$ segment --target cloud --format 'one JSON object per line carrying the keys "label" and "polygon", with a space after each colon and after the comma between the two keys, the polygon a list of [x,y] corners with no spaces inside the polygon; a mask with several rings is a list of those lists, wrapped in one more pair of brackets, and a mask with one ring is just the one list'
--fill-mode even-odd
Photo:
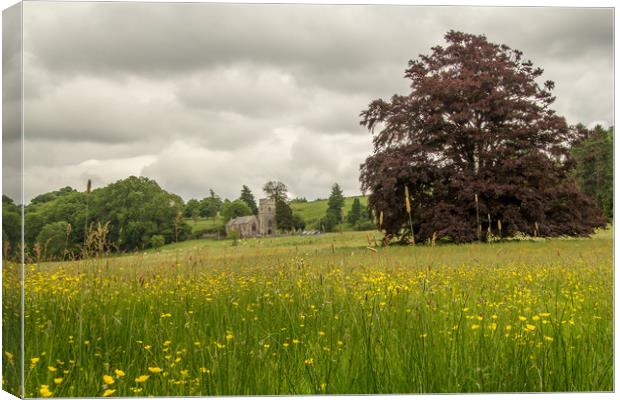
{"label": "cloud", "polygon": [[176,93],[180,101],[186,105],[198,110],[207,109],[232,112],[253,117],[271,116],[276,113],[286,113],[294,110],[304,104],[304,98],[307,94],[305,88],[299,87],[293,76],[275,68],[247,65],[232,65],[226,68],[220,67],[202,71],[185,78],[181,78],[176,88]]}
{"label": "cloud", "polygon": [[[450,29],[486,34],[489,40],[522,50],[527,58],[546,70],[542,78],[556,81],[556,111],[570,122],[613,124],[613,10],[577,8],[455,7],[245,4],[71,2],[29,2],[24,4],[24,72],[25,150],[28,193],[38,193],[69,184],[79,185],[90,174],[103,184],[124,174],[140,173],[158,180],[164,187],[187,198],[205,196],[211,187],[226,197],[236,197],[242,183],[250,186],[257,193],[268,179],[279,179],[286,182],[294,195],[325,198],[332,183],[338,181],[348,194],[359,193],[359,164],[372,152],[371,136],[359,123],[359,114],[373,99],[408,93],[409,87],[403,76],[408,60],[429,52],[432,46],[443,43],[443,35]],[[5,103],[6,110],[20,104]]]}
{"label": "cloud", "polygon": [[359,186],[357,179],[359,165],[370,151],[370,145],[367,139],[348,135],[321,135],[298,128],[284,128],[275,133],[273,140],[261,143],[254,147],[235,151],[219,150],[215,151],[187,141],[176,141],[155,157],[156,161],[144,167],[140,173],[156,180],[166,189],[179,194],[186,199],[192,197],[201,198],[207,196],[211,187],[223,197],[231,199],[238,198],[242,185],[248,185],[258,197],[263,196],[262,187],[268,180],[280,180],[287,185],[292,196],[306,196],[310,198],[327,197],[331,186],[335,182],[340,182],[346,195],[359,194]]}
{"label": "cloud", "polygon": [[151,163],[155,160],[153,156],[145,155],[136,157],[109,159],[104,160],[90,159],[75,165],[64,165],[51,168],[43,166],[27,166],[24,173],[24,194],[26,199],[30,199],[40,193],[40,188],[44,187],[61,188],[59,187],[71,186],[80,190],[84,190],[87,180],[91,179],[94,188],[100,187],[132,175],[139,175],[143,167]]}

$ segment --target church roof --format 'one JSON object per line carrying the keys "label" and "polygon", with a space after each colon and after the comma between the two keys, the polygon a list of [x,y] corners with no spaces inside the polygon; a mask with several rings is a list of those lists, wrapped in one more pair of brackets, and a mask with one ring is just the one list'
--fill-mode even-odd
{"label": "church roof", "polygon": [[249,216],[245,216],[237,217],[231,220],[226,224],[227,226],[247,223],[254,222],[256,221],[256,217],[255,215],[251,215]]}

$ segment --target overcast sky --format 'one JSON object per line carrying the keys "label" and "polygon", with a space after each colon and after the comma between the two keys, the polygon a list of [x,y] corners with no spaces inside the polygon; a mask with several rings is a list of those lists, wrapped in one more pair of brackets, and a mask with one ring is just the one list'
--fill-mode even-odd
{"label": "overcast sky", "polygon": [[[26,200],[39,193],[69,185],[82,190],[89,177],[96,188],[133,174],[149,177],[185,199],[206,197],[209,187],[224,197],[237,198],[242,184],[246,184],[261,198],[263,182],[274,179],[286,182],[293,196],[326,197],[333,182],[339,182],[347,195],[359,193],[359,166],[371,152],[371,136],[359,123],[359,114],[373,99],[407,92],[408,84],[402,75],[408,60],[430,52],[430,46],[444,43],[443,36],[450,29],[486,35],[489,40],[522,50],[525,56],[546,70],[542,78],[555,81],[556,109],[570,123],[613,125],[613,13],[608,9],[424,7],[414,6],[339,6],[129,3],[80,3],[28,2],[24,4],[24,56]],[[18,149],[18,141],[10,142],[5,134],[5,147]],[[14,193],[15,182],[5,182],[5,192]]]}

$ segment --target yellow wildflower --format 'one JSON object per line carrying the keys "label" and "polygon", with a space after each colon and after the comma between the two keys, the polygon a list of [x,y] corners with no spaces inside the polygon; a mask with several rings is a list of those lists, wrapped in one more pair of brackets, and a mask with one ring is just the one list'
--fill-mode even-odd
{"label": "yellow wildflower", "polygon": [[108,397],[114,393],[115,393],[116,390],[110,389],[106,389],[103,394],[103,397]]}
{"label": "yellow wildflower", "polygon": [[146,382],[149,378],[151,376],[147,375],[142,375],[138,377],[134,380],[138,383],[142,383]]}
{"label": "yellow wildflower", "polygon": [[111,385],[115,383],[115,381],[113,377],[109,375],[104,375],[103,378],[104,383],[108,385]]}
{"label": "yellow wildflower", "polygon": [[56,372],[57,370],[58,369],[52,366],[49,366],[47,367],[50,372]]}
{"label": "yellow wildflower", "polygon": [[308,358],[310,359],[305,359],[304,362],[305,365],[310,366],[308,365],[313,365],[314,361],[313,358]]}
{"label": "yellow wildflower", "polygon": [[125,374],[122,370],[116,369],[114,370],[116,371],[114,371],[117,377],[121,377],[125,376]]}
{"label": "yellow wildflower", "polygon": [[149,367],[148,370],[153,373],[159,373],[163,371],[160,367]]}
{"label": "yellow wildflower", "polygon": [[43,397],[49,397],[53,395],[53,392],[50,391],[48,385],[41,385],[39,392]]}
{"label": "yellow wildflower", "polygon": [[526,324],[526,325],[525,329],[529,331],[534,331],[536,328],[536,326],[531,324]]}
{"label": "yellow wildflower", "polygon": [[543,313],[539,313],[538,315],[541,317],[549,317],[551,314],[547,312]]}
{"label": "yellow wildflower", "polygon": [[62,383],[63,379],[62,377],[58,377],[60,378],[55,378],[54,381],[55,384],[58,385]]}

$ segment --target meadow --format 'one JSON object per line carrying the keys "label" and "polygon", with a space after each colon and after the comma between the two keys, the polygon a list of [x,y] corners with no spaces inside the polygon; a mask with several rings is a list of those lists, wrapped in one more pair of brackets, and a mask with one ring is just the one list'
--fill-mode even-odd
{"label": "meadow", "polygon": [[[27,264],[26,269],[25,359],[26,397],[193,395],[216,395],[577,391],[612,391],[613,385],[613,241],[611,229],[589,238],[512,241],[486,244],[374,247],[378,232],[346,232],[307,237],[301,236],[242,240],[234,247],[231,241],[195,240],[136,254],[74,262]],[[15,390],[16,355],[5,352],[4,389]],[[8,273],[3,281],[5,296],[18,296],[18,282]]]}

